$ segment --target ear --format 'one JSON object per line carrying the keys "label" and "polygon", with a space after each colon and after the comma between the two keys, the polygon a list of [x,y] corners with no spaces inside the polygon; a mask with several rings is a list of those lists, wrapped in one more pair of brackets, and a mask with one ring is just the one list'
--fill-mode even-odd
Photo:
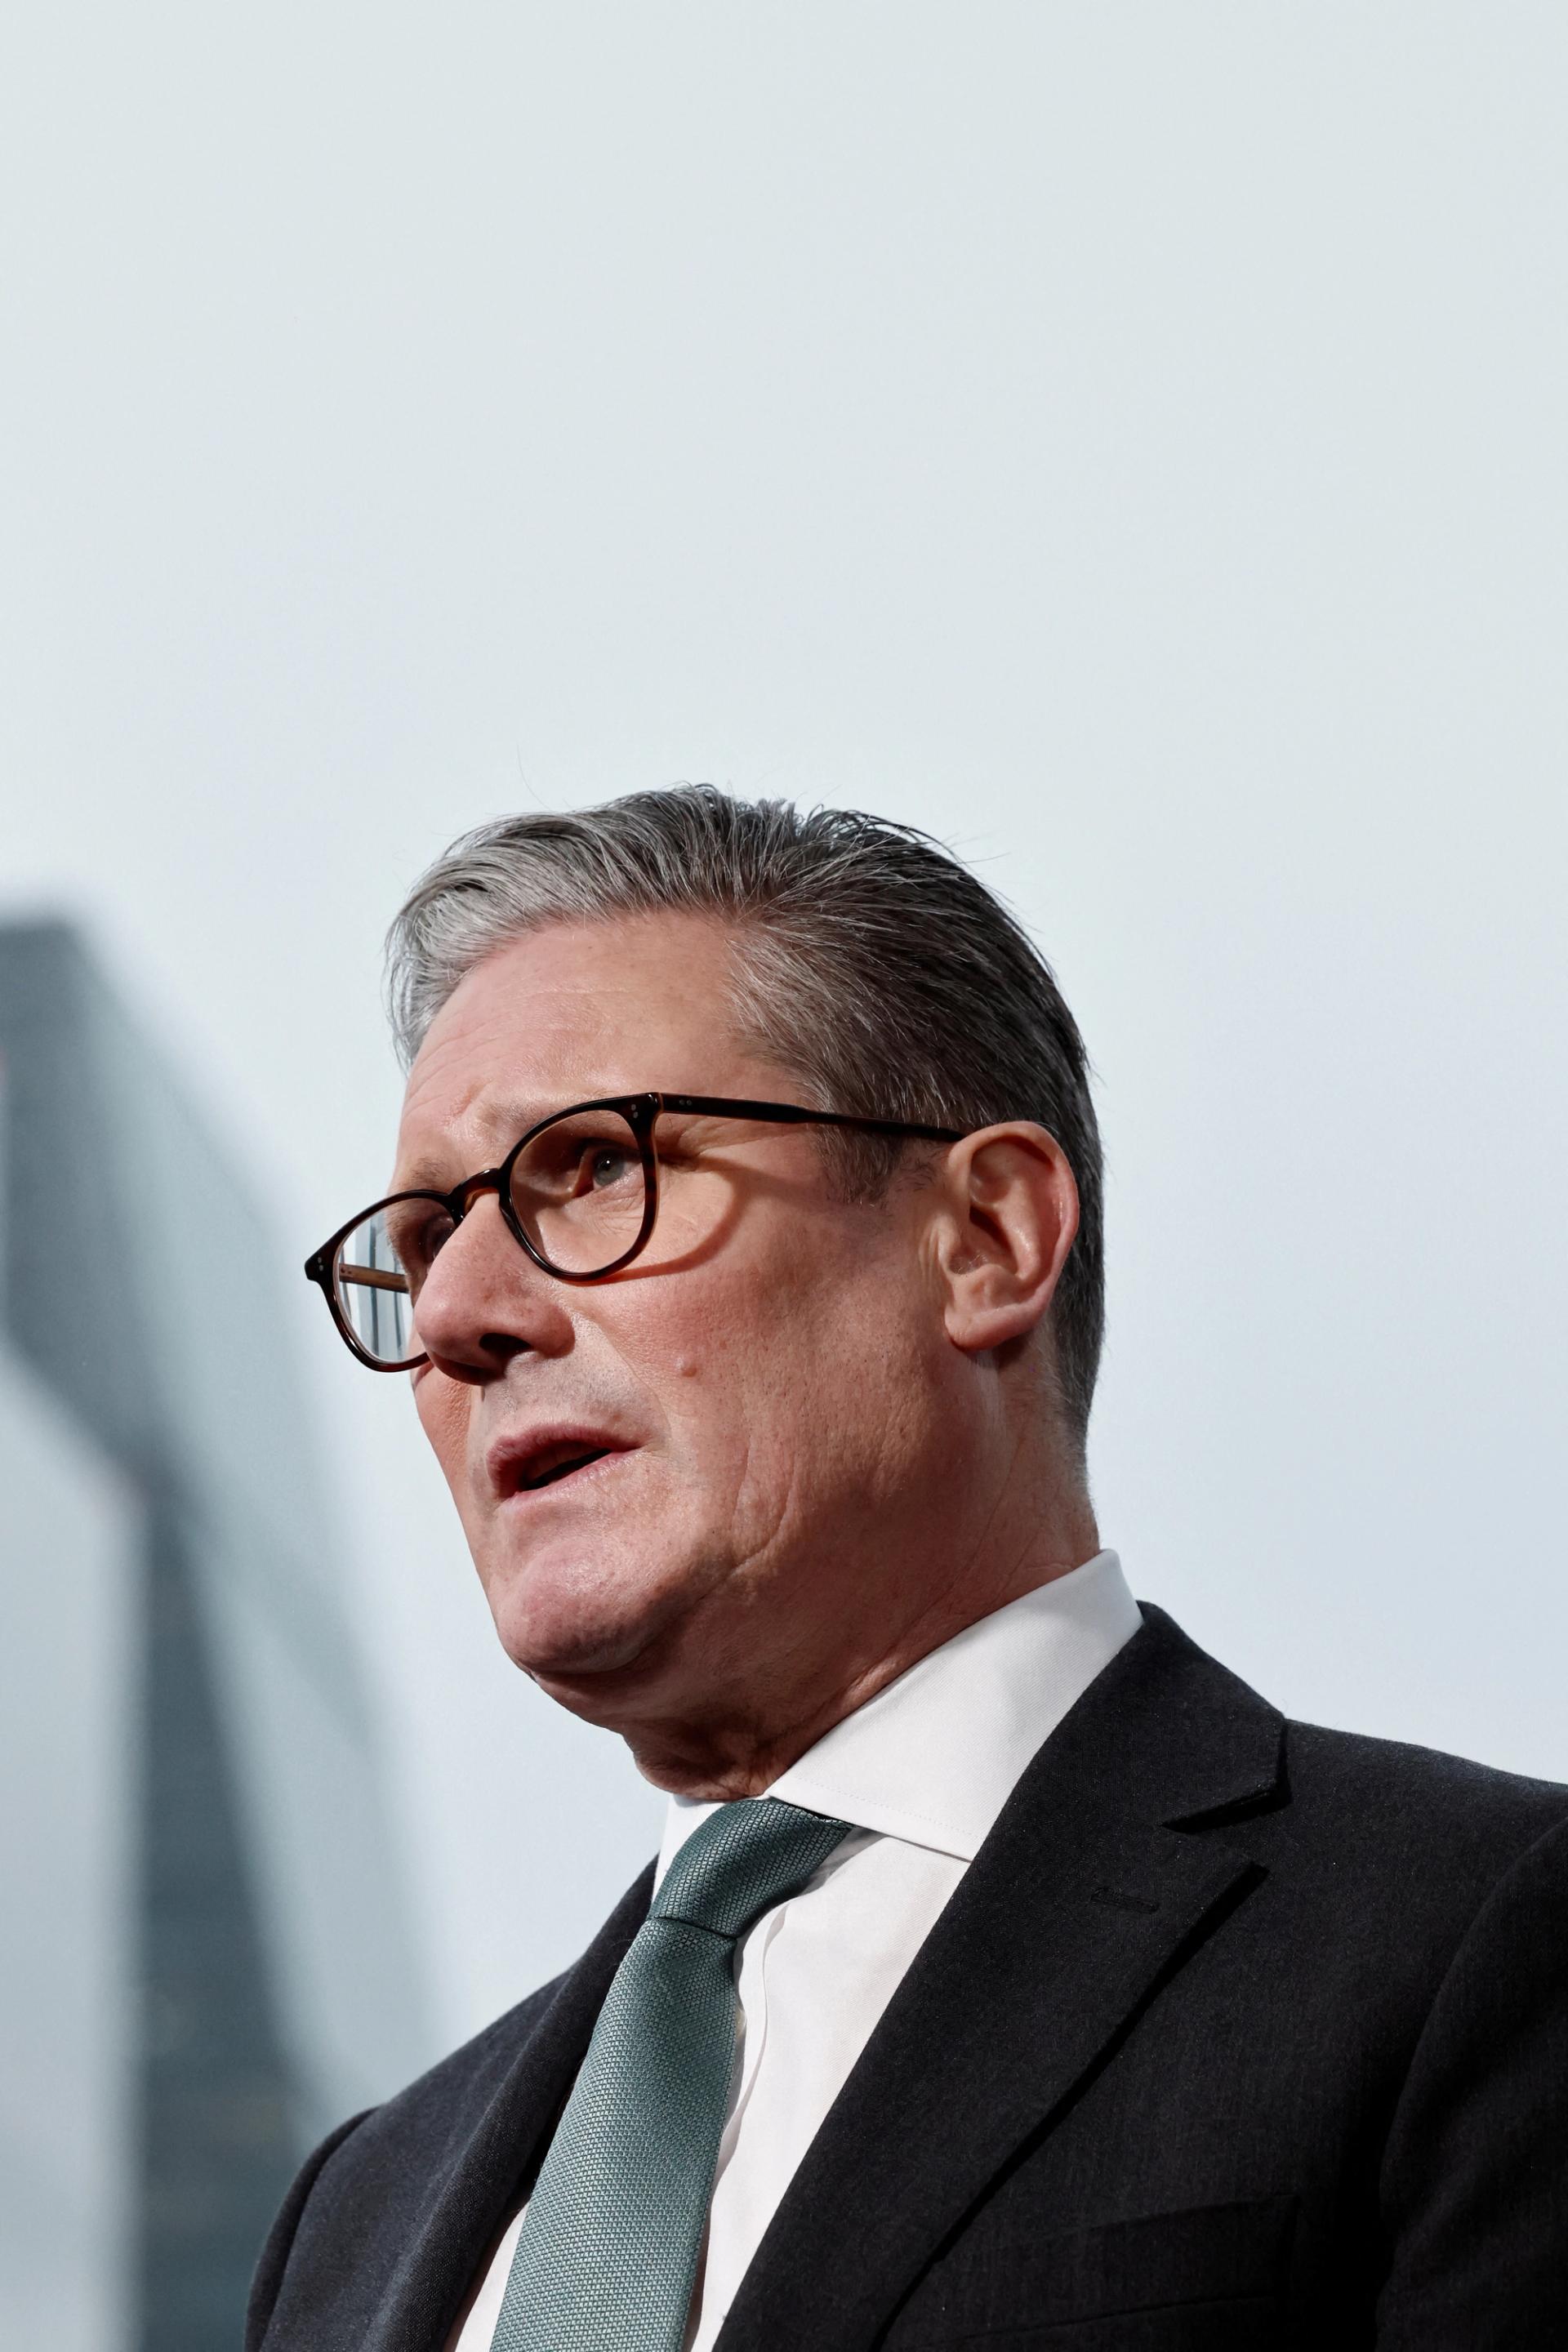
{"label": "ear", "polygon": [[1076,1181],[1064,1150],[1045,1129],[1031,1122],[1009,1121],[972,1133],[950,1150],[942,1173],[943,1208],[937,1228],[937,1261],[944,1295],[944,1322],[949,1339],[972,1355],[1026,1338],[1045,1318],[1078,1228],[1079,1203]]}

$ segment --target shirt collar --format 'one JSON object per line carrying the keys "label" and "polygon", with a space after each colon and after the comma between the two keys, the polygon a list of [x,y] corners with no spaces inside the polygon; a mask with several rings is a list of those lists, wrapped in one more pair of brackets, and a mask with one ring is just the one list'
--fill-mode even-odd
{"label": "shirt collar", "polygon": [[[827,1732],[773,1783],[767,1795],[970,1863],[1037,1748],[1142,1622],[1114,1551],[1101,1551],[1091,1560],[974,1622],[929,1654]],[[659,1878],[685,1841],[717,1807],[671,1797],[659,1861]]]}

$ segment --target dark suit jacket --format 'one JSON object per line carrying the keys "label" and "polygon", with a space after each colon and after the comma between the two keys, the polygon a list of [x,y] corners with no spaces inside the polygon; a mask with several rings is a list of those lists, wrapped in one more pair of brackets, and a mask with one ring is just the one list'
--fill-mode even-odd
{"label": "dark suit jacket", "polygon": [[[1289,1723],[1152,1609],[1145,1624],[1042,1748],[901,1985],[786,2194],[728,2316],[720,2352],[1215,2352],[1307,2345],[1331,2352],[1509,2352],[1568,2347],[1568,1792],[1436,1754]],[[247,2339],[255,2352],[437,2352],[498,2226],[539,2163],[614,1970],[647,1909],[646,1873],[578,1963],[390,2103],[344,2126],[306,2165],[260,2261]]]}

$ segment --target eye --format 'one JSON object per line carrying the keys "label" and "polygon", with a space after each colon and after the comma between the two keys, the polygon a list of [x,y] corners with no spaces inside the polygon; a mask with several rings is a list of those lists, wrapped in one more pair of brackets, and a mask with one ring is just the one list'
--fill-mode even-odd
{"label": "eye", "polygon": [[389,1236],[416,1294],[435,1259],[456,1228],[448,1213],[432,1206],[423,1210],[412,1203],[388,1220]]}
{"label": "eye", "polygon": [[628,1174],[637,1164],[626,1148],[615,1142],[598,1142],[586,1148],[580,1164],[580,1173],[585,1178],[589,1189],[603,1190],[626,1181]]}

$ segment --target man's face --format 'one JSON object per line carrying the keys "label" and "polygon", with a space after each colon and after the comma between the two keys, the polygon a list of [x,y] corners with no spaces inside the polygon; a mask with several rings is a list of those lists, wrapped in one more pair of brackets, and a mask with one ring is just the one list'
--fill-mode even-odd
{"label": "man's face", "polygon": [[[660,1122],[660,1217],[649,1247],[618,1276],[584,1286],[558,1282],[531,1263],[484,1194],[437,1256],[417,1303],[417,1334],[431,1360],[413,1374],[420,1417],[450,1485],[504,1645],[513,1659],[574,1711],[625,1730],[671,1720],[736,1725],[819,1683],[826,1655],[851,1680],[880,1656],[900,1586],[919,1606],[913,1559],[930,1538],[928,1497],[963,1437],[919,1185],[899,1186],[877,1207],[835,1202],[811,1131],[672,1118]],[[800,1085],[736,1043],[728,1014],[729,950],[721,929],[700,919],[664,917],[553,926],[494,952],[463,982],[433,1024],[409,1077],[394,1185],[446,1187],[498,1160],[532,1121],[577,1100],[649,1089],[798,1102]]]}

